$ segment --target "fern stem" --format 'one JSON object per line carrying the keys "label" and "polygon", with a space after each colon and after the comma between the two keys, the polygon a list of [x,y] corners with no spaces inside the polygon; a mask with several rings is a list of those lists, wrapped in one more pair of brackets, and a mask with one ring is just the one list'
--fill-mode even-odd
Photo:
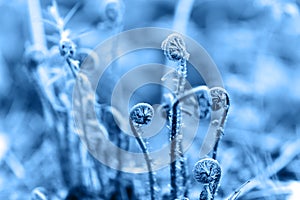
{"label": "fern stem", "polygon": [[224,128],[227,117],[228,111],[228,109],[225,109],[221,117],[219,128],[217,130],[217,137],[215,145],[214,145],[212,157],[214,159],[216,159],[217,155],[218,148],[219,144],[219,142],[221,138],[224,133],[222,132],[224,132]]}
{"label": "fern stem", "polygon": [[148,149],[140,133],[141,130],[137,130],[137,129],[134,125],[132,121],[133,120],[129,120],[131,128],[132,131],[143,153],[146,163],[148,171],[148,175],[150,188],[150,192],[151,200],[155,200],[155,187],[154,189],[155,184],[155,180],[151,163],[151,159],[149,155]]}
{"label": "fern stem", "polygon": [[[173,24],[173,29],[178,32],[182,34],[185,34],[186,32],[189,19],[192,9],[194,2],[194,0],[179,0],[176,7],[174,19]],[[184,156],[182,152],[182,145],[180,141],[178,141],[179,145],[180,157],[180,170],[182,178],[183,179],[182,184],[183,188],[185,188],[184,195],[185,196],[187,196],[188,192],[187,182],[187,172],[185,160]],[[181,94],[184,90],[186,75],[186,61],[184,60],[180,67],[184,71],[183,76],[180,76],[179,81],[178,90],[178,94]],[[171,167],[171,178],[172,176],[172,171],[174,174],[174,166],[176,169],[176,162],[175,160],[173,164],[173,161],[170,167]],[[173,188],[172,183],[172,177],[171,179],[171,184],[172,190],[178,190],[175,188]],[[176,187],[176,184],[175,186],[173,182],[174,187]],[[172,148],[171,150],[171,155],[172,153]],[[172,138],[172,134],[171,132],[171,136]],[[176,177],[174,177],[175,179],[176,181]],[[175,120],[178,121],[178,119]],[[177,143],[176,140],[175,143]]]}
{"label": "fern stem", "polygon": [[171,164],[170,168],[171,184],[171,199],[176,199],[178,196],[178,176],[176,164],[177,156],[178,147],[178,141],[177,137],[179,136],[179,132],[181,123],[180,122],[181,115],[181,111],[182,110],[178,109],[179,102],[174,104],[173,104],[172,108],[169,113],[170,119],[171,132],[170,137],[171,144],[170,155],[170,160]]}
{"label": "fern stem", "polygon": [[[170,118],[170,122],[171,132],[170,136],[171,144],[170,156],[171,164],[170,168],[171,180],[171,197],[172,199],[176,199],[179,194],[178,187],[179,180],[178,182],[176,163],[177,155],[176,153],[178,145],[177,137],[180,136],[181,116],[181,109],[178,108],[179,104],[180,106],[180,102],[200,91],[207,90],[207,86],[199,86],[197,87],[192,89],[178,96],[172,104],[172,109],[169,114]],[[181,169],[181,173],[183,180],[182,179],[182,184],[186,184],[187,183],[187,179],[185,171],[185,169]],[[185,166],[185,162],[181,160],[180,162],[181,168]],[[184,195],[187,195],[187,189],[184,193]]]}

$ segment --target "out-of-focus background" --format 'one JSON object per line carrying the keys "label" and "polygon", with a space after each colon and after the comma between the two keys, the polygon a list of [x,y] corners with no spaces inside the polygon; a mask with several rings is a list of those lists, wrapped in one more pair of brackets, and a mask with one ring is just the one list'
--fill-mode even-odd
{"label": "out-of-focus background", "polygon": [[[224,85],[231,97],[231,107],[223,139],[220,144],[218,159],[221,165],[223,172],[217,199],[223,199],[248,180],[253,180],[248,187],[253,187],[239,198],[242,199],[284,199],[295,200],[300,199],[300,158],[300,66],[300,1],[296,0],[197,0],[193,1],[153,0],[125,0],[121,2],[114,0],[119,7],[110,9],[106,7],[110,0],[79,1],[79,8],[67,23],[66,28],[71,30],[70,36],[75,42],[78,48],[93,48],[102,41],[124,30],[146,27],[160,27],[172,29],[178,25],[175,16],[182,6],[187,9],[187,25],[182,31],[205,48],[218,67],[224,81]],[[54,133],[43,109],[45,105],[31,75],[26,68],[31,67],[32,63],[28,64],[28,53],[32,43],[32,26],[42,21],[31,20],[28,10],[30,0],[0,1],[0,170],[0,199],[29,199],[34,188],[47,191],[51,199],[64,199],[70,193],[61,173],[60,152],[55,145]],[[49,15],[50,0],[40,0],[40,7],[43,19],[44,37],[48,39],[47,48],[53,55],[58,54],[59,36],[55,27],[46,21],[53,21]],[[123,180],[135,199],[147,199],[147,187],[143,183],[148,180],[146,175],[135,175],[125,174]],[[115,191],[108,182],[114,179],[116,171],[101,166],[103,179],[101,183],[103,199],[107,199],[108,193]],[[169,192],[168,169],[156,173],[162,195]],[[65,16],[78,2],[74,0],[69,1],[57,0],[57,5],[60,15]],[[197,183],[192,180],[191,186],[190,199],[196,199],[199,193]],[[47,65],[59,74],[55,69],[64,60],[51,58]],[[193,161],[187,164],[192,167],[197,147],[192,147],[187,154]],[[78,196],[84,193],[74,187],[73,192]],[[97,199],[93,197],[73,198],[77,199]],[[163,56],[156,59],[163,63]],[[110,199],[122,199],[111,195]],[[192,2],[191,7],[186,3]],[[147,60],[147,54],[143,57]]]}

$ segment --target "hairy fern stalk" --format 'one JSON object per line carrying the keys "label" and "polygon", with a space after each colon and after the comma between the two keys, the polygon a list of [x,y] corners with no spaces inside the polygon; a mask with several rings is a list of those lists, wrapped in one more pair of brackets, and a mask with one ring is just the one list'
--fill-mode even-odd
{"label": "hairy fern stalk", "polygon": [[[170,142],[171,140],[170,158],[171,164],[170,168],[171,184],[171,198],[175,199],[179,197],[183,197],[187,192],[183,190],[186,188],[187,181],[185,157],[184,156],[182,146],[182,139],[183,135],[181,130],[182,128],[182,109],[180,105],[171,105],[171,108],[169,112]],[[189,55],[186,50],[185,44],[182,37],[178,34],[170,34],[162,43],[161,47],[164,51],[165,56],[170,60],[175,62],[178,64],[176,78],[177,81],[176,86],[174,93],[175,98],[176,98],[184,93],[187,74],[187,68],[186,63],[189,57]]]}
{"label": "hairy fern stalk", "polygon": [[155,178],[153,172],[151,159],[149,155],[149,152],[147,146],[142,137],[142,127],[150,124],[152,120],[154,113],[152,106],[146,103],[140,103],[138,104],[137,104],[131,109],[130,114],[130,123],[131,129],[144,155],[145,161],[147,165],[148,171],[150,190],[150,194],[151,200],[155,200],[156,199],[155,188]]}

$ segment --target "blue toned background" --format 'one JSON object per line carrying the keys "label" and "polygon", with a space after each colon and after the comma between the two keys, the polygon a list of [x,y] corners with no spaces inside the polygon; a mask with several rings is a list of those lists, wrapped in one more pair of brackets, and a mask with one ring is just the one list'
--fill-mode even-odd
{"label": "blue toned background", "polygon": [[[221,141],[218,153],[218,159],[222,168],[222,177],[218,194],[215,199],[223,199],[248,180],[252,181],[243,188],[240,199],[279,199],[300,200],[300,126],[300,47],[300,1],[296,0],[181,0],[177,1],[169,0],[105,0],[69,1],[57,0],[57,10],[62,18],[66,19],[62,28],[53,17],[50,7],[53,2],[48,0],[8,1],[0,0],[0,184],[0,199],[40,199],[44,198],[52,199],[149,199],[146,174],[127,174],[109,168],[87,156],[83,149],[78,147],[76,135],[72,131],[72,120],[69,114],[72,79],[68,66],[76,66],[76,61],[82,62],[91,49],[106,39],[125,30],[146,27],[157,27],[173,29],[192,38],[204,47],[217,65],[231,99],[231,105],[224,136]],[[128,148],[133,151],[139,150],[134,140],[125,136],[120,137],[122,141],[130,141],[129,147],[124,143],[118,141],[120,131],[113,121],[110,111],[103,106],[99,110],[99,119],[107,129],[110,139],[124,149]],[[150,62],[166,63],[162,53],[149,53],[142,51],[125,56],[120,62],[126,67],[113,66],[116,73],[123,73],[131,67]],[[77,47],[76,58],[61,57],[60,42],[64,36],[58,29],[70,29],[68,37]],[[159,191],[159,199],[166,198],[170,190],[169,167],[156,172]],[[189,173],[196,161],[201,140],[198,138],[186,154]],[[200,192],[200,185],[191,177],[189,198],[197,199]],[[147,94],[147,98],[154,102],[160,100],[160,95],[151,97]],[[105,97],[113,86],[108,84],[106,92],[99,94]],[[204,122],[199,132],[205,132],[208,124]],[[153,144],[153,148],[158,148],[168,141]],[[190,81],[205,84],[202,80],[191,79]],[[118,80],[118,75],[111,77],[113,83]],[[118,52],[112,46],[112,54]],[[41,16],[35,15],[40,12]]]}

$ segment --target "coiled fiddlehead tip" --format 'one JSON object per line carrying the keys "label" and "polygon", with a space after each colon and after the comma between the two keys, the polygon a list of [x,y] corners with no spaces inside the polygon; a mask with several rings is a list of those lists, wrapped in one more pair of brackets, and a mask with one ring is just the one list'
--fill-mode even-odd
{"label": "coiled fiddlehead tip", "polygon": [[162,42],[161,48],[164,52],[165,56],[170,60],[176,62],[180,62],[184,60],[186,60],[185,61],[189,59],[189,53],[187,52],[185,44],[183,39],[182,36],[176,33],[174,33],[170,35]]}
{"label": "coiled fiddlehead tip", "polygon": [[226,110],[228,110],[230,106],[230,101],[229,96],[227,92],[224,88],[218,87],[214,87],[210,89],[210,93],[212,101],[212,110],[215,111],[216,111],[222,108]]}
{"label": "coiled fiddlehead tip", "polygon": [[202,159],[195,164],[193,171],[194,179],[198,182],[204,184],[217,184],[218,186],[218,183],[221,177],[221,168],[217,160],[216,160],[209,158],[205,158],[203,159]]}
{"label": "coiled fiddlehead tip", "polygon": [[131,121],[132,121],[134,125],[140,126],[149,125],[151,122],[154,115],[154,110],[152,106],[150,104],[146,103],[139,103],[137,104],[131,108],[129,116]]}

